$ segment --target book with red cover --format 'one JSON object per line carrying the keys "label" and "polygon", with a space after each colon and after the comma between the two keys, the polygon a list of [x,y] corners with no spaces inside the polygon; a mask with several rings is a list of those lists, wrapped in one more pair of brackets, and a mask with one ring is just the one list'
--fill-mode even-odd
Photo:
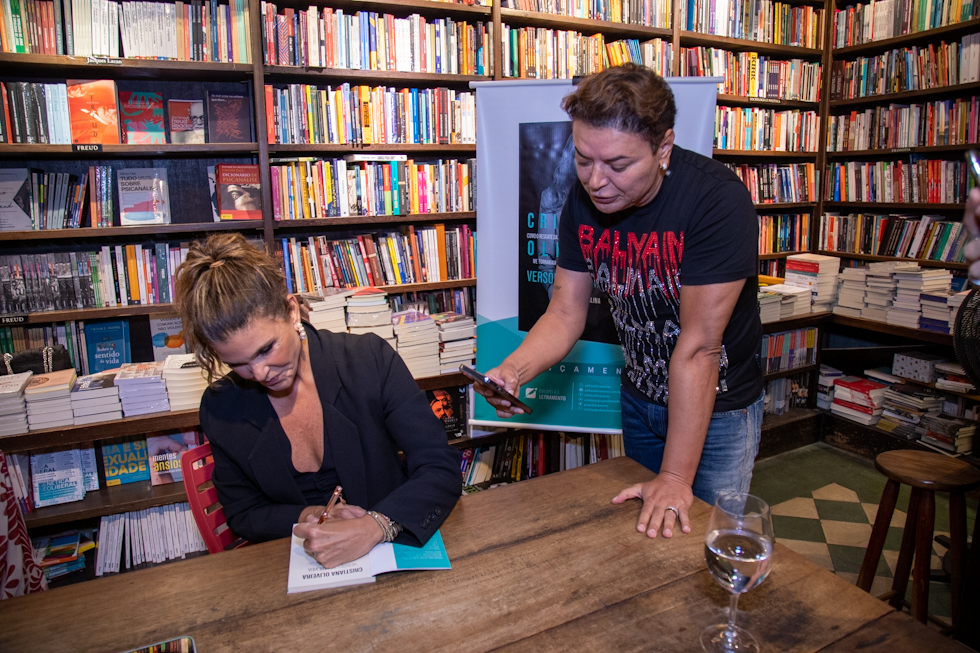
{"label": "book with red cover", "polygon": [[869,397],[880,397],[887,390],[889,386],[872,380],[853,376],[846,376],[835,379],[835,385],[839,385],[845,387],[854,392],[866,395]]}
{"label": "book with red cover", "polygon": [[207,142],[212,143],[244,143],[253,142],[251,104],[247,95],[241,94],[220,94],[208,92],[207,97]]}
{"label": "book with red cover", "polygon": [[146,92],[119,92],[120,108],[120,120],[124,143],[130,144],[166,144],[166,136],[162,95],[158,93]]}
{"label": "book with red cover", "polygon": [[878,408],[874,408],[842,400],[843,399],[834,398],[833,403],[855,411],[858,411],[873,416],[882,414],[882,409]]}
{"label": "book with red cover", "polygon": [[170,125],[170,142],[174,144],[205,144],[204,113],[204,103],[200,100],[192,100],[170,99],[169,103]]}
{"label": "book with red cover", "polygon": [[121,143],[119,124],[115,82],[111,80],[88,81],[84,80],[67,80],[67,90],[72,139],[72,144],[117,144]]}
{"label": "book with red cover", "polygon": [[218,164],[216,168],[216,181],[218,192],[218,212],[221,220],[243,220],[247,219],[262,220],[262,201],[259,168],[257,164]]}

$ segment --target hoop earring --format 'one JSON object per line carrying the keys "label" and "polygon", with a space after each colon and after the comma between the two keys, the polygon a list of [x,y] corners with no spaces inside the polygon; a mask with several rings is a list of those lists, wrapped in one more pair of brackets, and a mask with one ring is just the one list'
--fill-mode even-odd
{"label": "hoop earring", "polygon": [[307,335],[303,326],[301,322],[297,322],[294,326],[301,342],[307,340]]}

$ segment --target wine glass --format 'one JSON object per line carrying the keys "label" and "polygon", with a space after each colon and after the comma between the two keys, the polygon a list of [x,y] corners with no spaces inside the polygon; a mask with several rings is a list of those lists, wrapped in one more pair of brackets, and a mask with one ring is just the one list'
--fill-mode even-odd
{"label": "wine glass", "polygon": [[716,581],[731,594],[728,622],[708,627],[701,635],[702,650],[710,653],[759,652],[759,646],[753,636],[745,630],[735,625],[739,595],[759,585],[770,571],[774,539],[770,508],[766,502],[755,496],[743,493],[729,492],[718,497],[713,507],[705,540],[705,555],[709,571]]}

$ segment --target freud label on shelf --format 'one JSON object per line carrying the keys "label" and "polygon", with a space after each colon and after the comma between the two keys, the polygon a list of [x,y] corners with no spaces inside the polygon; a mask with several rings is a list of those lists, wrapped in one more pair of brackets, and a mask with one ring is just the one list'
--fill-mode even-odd
{"label": "freud label on shelf", "polygon": [[73,152],[102,152],[102,144],[73,144],[72,148]]}
{"label": "freud label on shelf", "polygon": [[28,315],[5,315],[0,317],[0,325],[13,325],[26,324],[28,319]]}

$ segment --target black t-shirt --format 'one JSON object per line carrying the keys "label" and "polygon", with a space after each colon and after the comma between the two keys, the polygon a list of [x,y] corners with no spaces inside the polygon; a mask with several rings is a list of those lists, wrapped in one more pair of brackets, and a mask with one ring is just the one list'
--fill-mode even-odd
{"label": "black t-shirt", "polygon": [[763,380],[757,357],[762,335],[757,298],[758,219],[748,191],[734,173],[717,161],[674,146],[668,174],[652,203],[608,215],[597,210],[581,184],[575,184],[564,207],[559,227],[559,266],[568,270],[591,272],[597,288],[608,296],[625,357],[624,388],[639,398],[663,405],[667,404],[669,360],[680,331],[680,285],[707,285],[746,279],[724,335],[715,412],[742,409],[754,402],[762,392]]}

